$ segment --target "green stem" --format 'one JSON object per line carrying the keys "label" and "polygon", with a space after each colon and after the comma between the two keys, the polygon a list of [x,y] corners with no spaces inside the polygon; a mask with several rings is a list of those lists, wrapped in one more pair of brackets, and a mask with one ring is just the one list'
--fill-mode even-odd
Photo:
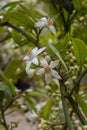
{"label": "green stem", "polygon": [[74,86],[71,91],[69,95],[71,96],[75,90],[76,91],[77,91],[81,80],[86,73],[87,73],[87,69],[85,69],[80,75],[75,84],[74,85]]}
{"label": "green stem", "polygon": [[22,29],[13,24],[9,22],[2,22],[1,24],[0,22],[0,26],[7,26],[12,28],[23,35],[24,36],[30,41],[34,44],[37,45],[37,41],[33,38],[27,33]]}
{"label": "green stem", "polygon": [[5,38],[0,40],[0,43],[5,41],[9,39],[10,38],[12,37],[8,34]]}
{"label": "green stem", "polygon": [[68,99],[70,102],[70,103],[72,106],[74,110],[78,116],[80,120],[83,125],[87,125],[87,122],[84,117],[79,108],[77,103],[75,102],[71,96],[69,96]]}
{"label": "green stem", "polygon": [[70,130],[74,130],[72,123],[70,119],[69,112],[66,100],[65,95],[65,88],[63,84],[61,82],[60,84],[61,88],[60,86],[61,93],[62,103],[64,112],[65,118],[66,123],[69,129]]}
{"label": "green stem", "polygon": [[6,130],[9,130],[7,125],[4,113],[4,112],[2,107],[1,111],[3,122],[3,124]]}

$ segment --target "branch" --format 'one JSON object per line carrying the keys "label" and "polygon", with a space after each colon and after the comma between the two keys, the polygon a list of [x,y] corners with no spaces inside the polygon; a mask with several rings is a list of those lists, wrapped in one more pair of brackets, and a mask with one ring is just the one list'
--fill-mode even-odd
{"label": "branch", "polygon": [[67,125],[69,129],[70,130],[74,130],[72,123],[70,119],[69,112],[66,100],[65,95],[65,88],[61,82],[60,81],[60,86],[61,94],[62,102],[64,114],[65,116],[65,120]]}
{"label": "branch", "polygon": [[0,26],[7,26],[12,28],[23,35],[24,36],[36,46],[37,44],[37,40],[36,40],[33,38],[27,33],[22,29],[13,24],[9,22],[2,22],[1,21]]}
{"label": "branch", "polygon": [[78,90],[79,84],[81,80],[87,72],[87,67],[81,74],[74,85],[74,86],[71,91],[69,95],[71,96],[72,95],[74,91]]}
{"label": "branch", "polygon": [[79,108],[77,103],[75,102],[71,96],[68,96],[68,99],[74,110],[78,116],[80,120],[83,125],[87,125],[87,122],[81,112]]}
{"label": "branch", "polygon": [[3,124],[6,130],[9,130],[7,124],[4,113],[3,108],[2,106],[1,112],[3,121],[2,125]]}

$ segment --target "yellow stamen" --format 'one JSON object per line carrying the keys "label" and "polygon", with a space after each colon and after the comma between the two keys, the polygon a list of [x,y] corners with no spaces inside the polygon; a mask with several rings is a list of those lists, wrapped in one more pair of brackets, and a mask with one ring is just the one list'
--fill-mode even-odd
{"label": "yellow stamen", "polygon": [[49,18],[48,19],[48,24],[51,25],[54,23],[53,19]]}
{"label": "yellow stamen", "polygon": [[50,73],[51,71],[51,69],[48,65],[45,69],[46,74],[47,73]]}
{"label": "yellow stamen", "polygon": [[30,48],[26,50],[26,54],[28,55],[32,53],[32,49]]}

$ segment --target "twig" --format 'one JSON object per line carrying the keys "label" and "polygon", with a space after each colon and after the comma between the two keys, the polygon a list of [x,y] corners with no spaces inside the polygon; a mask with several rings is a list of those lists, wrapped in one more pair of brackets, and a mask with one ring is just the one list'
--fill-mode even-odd
{"label": "twig", "polygon": [[13,24],[9,22],[2,22],[1,21],[0,26],[7,26],[12,28],[23,35],[24,36],[30,41],[34,44],[37,45],[37,40],[36,40],[33,38],[27,33],[22,29]]}
{"label": "twig", "polygon": [[69,99],[70,103],[72,106],[74,110],[78,116],[80,120],[83,125],[87,125],[87,122],[84,117],[79,108],[77,103],[75,102],[71,96],[68,96],[68,101]]}
{"label": "twig", "polygon": [[84,75],[87,73],[87,69],[85,69],[80,75],[76,82],[69,95],[71,96],[73,93],[73,92],[77,90],[79,86],[79,84]]}
{"label": "twig", "polygon": [[62,102],[64,114],[66,123],[69,129],[70,130],[74,130],[72,123],[70,119],[68,108],[65,96],[65,88],[63,84],[61,83],[63,82],[60,82],[60,86],[61,94]]}
{"label": "twig", "polygon": [[6,130],[9,130],[7,125],[4,113],[3,108],[2,106],[1,112],[3,121],[3,124]]}

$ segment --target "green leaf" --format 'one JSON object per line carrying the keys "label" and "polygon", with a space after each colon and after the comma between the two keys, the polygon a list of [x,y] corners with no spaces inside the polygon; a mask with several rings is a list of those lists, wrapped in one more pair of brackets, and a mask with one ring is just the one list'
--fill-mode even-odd
{"label": "green leaf", "polygon": [[0,130],[5,130],[5,127],[4,126],[0,124]]}
{"label": "green leaf", "polygon": [[44,119],[47,120],[48,120],[52,110],[51,107],[52,109],[52,103],[53,103],[52,99],[49,99],[45,105],[42,109],[41,114],[42,114]]}
{"label": "green leaf", "polygon": [[6,68],[4,72],[5,75],[9,78],[13,78],[15,75],[17,68],[19,68],[21,64],[22,63],[18,60],[14,60],[10,62]]}
{"label": "green leaf", "polygon": [[30,96],[34,96],[37,97],[35,96],[40,97],[46,97],[46,95],[40,92],[32,91],[26,93]]}
{"label": "green leaf", "polygon": [[11,32],[12,37],[15,42],[16,43],[20,45],[21,44],[22,36],[16,31],[12,31],[12,34]]}
{"label": "green leaf", "polygon": [[68,72],[68,69],[66,65],[59,52],[53,45],[48,43],[49,46],[54,53],[59,59],[67,72]]}
{"label": "green leaf", "polygon": [[83,98],[78,95],[74,93],[74,95],[76,99],[76,100],[80,106],[85,115],[87,116],[87,103],[83,101],[85,100],[81,99]]}
{"label": "green leaf", "polygon": [[81,67],[83,65],[85,60],[87,56],[87,47],[85,43],[83,43],[85,42],[81,40],[76,38],[72,38],[72,41],[74,49],[74,53],[76,57],[77,62]]}
{"label": "green leaf", "polygon": [[6,5],[1,8],[2,9],[13,6],[18,5],[18,4],[24,2],[22,1],[18,1],[16,2],[10,2],[6,4]]}
{"label": "green leaf", "polygon": [[12,82],[8,79],[2,70],[0,70],[0,75],[4,81],[8,86],[12,94],[12,96],[15,96],[16,94],[15,87]]}
{"label": "green leaf", "polygon": [[4,98],[6,99],[7,103],[7,104],[11,101],[13,97],[10,87],[4,83],[3,85],[4,91]]}
{"label": "green leaf", "polygon": [[25,15],[20,12],[9,12],[11,13],[7,13],[5,16],[5,19],[8,20],[9,20],[15,24],[20,25],[18,26],[23,26],[27,28],[31,28],[29,27],[33,28],[34,27],[34,23],[31,21],[33,20],[31,20],[25,16]]}

